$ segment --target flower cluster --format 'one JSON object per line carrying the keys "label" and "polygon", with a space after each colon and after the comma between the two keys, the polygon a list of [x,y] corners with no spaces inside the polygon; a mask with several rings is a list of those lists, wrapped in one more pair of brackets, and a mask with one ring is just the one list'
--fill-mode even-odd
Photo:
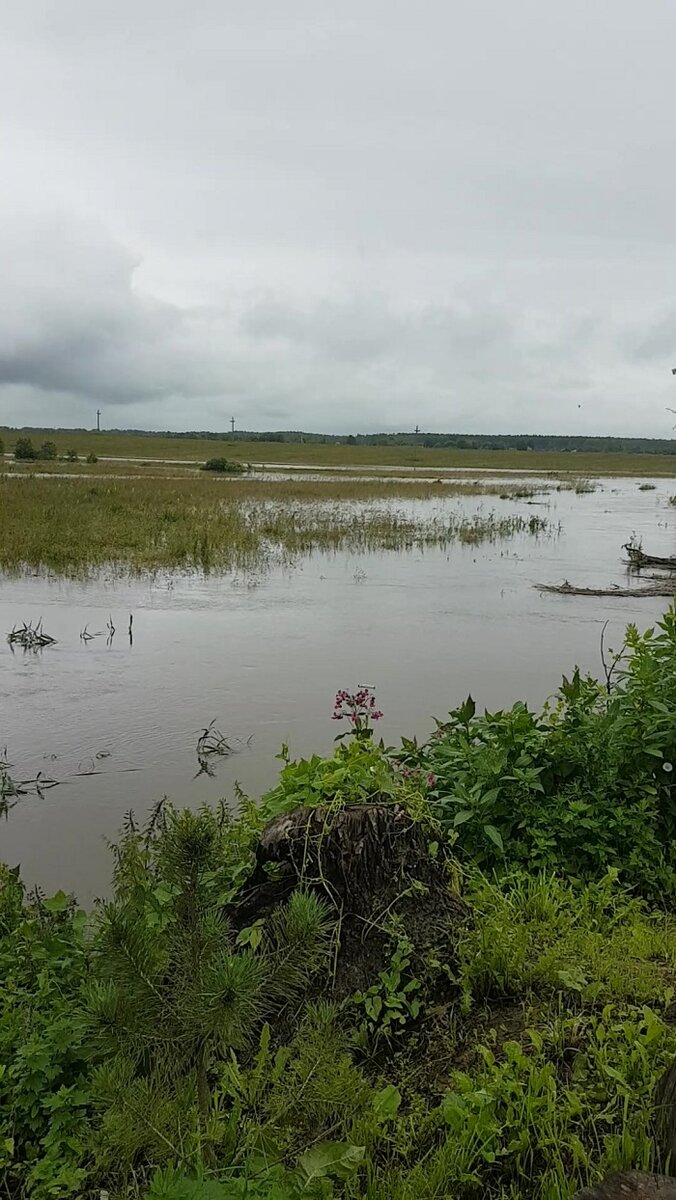
{"label": "flower cluster", "polygon": [[417,782],[423,782],[423,777],[429,789],[436,787],[437,778],[432,772],[428,773],[424,776],[420,768],[410,768],[404,765],[401,769],[401,776],[405,779]]}
{"label": "flower cluster", "polygon": [[351,693],[343,689],[339,690],[336,694],[334,705],[333,720],[348,720],[352,727],[350,732],[364,736],[370,735],[371,731],[370,722],[382,719],[383,713],[376,708],[376,701],[373,689],[362,685],[357,692]]}

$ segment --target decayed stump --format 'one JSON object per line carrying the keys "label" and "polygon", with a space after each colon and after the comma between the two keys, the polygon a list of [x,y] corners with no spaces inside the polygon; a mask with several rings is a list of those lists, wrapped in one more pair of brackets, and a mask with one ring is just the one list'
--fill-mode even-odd
{"label": "decayed stump", "polygon": [[676,1171],[676,1060],[662,1077],[657,1085],[654,1098],[655,1114],[655,1139],[663,1161],[671,1163],[670,1170]]}
{"label": "decayed stump", "polygon": [[676,1180],[665,1176],[651,1175],[630,1171],[613,1174],[596,1186],[582,1190],[576,1193],[572,1200],[676,1200]]}
{"label": "decayed stump", "polygon": [[384,883],[393,884],[409,870],[419,877],[421,869],[428,875],[431,862],[427,837],[420,823],[413,820],[399,804],[348,805],[340,809],[300,807],[274,818],[263,830],[257,849],[255,869],[245,889],[240,909],[255,910],[281,900],[300,884],[322,892],[338,908],[362,914],[370,910],[373,896]]}
{"label": "decayed stump", "polygon": [[[330,990],[337,999],[368,989],[390,963],[394,945],[392,923],[397,920],[397,938],[404,938],[417,967],[429,971],[424,984],[431,1004],[449,1002],[454,989],[449,980],[458,932],[469,916],[469,908],[453,889],[448,857],[441,847],[432,853],[433,834],[396,803],[380,802],[342,807],[300,807],[269,822],[260,837],[253,871],[228,916],[236,929],[266,915],[298,886],[316,893],[331,906],[337,919],[337,948]],[[422,965],[436,961],[434,970]]]}

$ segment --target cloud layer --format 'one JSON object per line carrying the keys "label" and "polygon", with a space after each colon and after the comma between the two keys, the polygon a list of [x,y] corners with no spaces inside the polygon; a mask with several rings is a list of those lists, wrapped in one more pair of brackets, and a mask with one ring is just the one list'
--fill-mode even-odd
{"label": "cloud layer", "polygon": [[667,0],[655,0],[649,22],[635,0],[540,5],[524,0],[486,12],[468,0],[425,0],[419,10],[368,0],[347,0],[336,13],[301,0],[236,8],[207,0],[196,11],[178,0],[123,0],[106,14],[78,0],[54,7],[28,0],[11,14],[0,56],[0,104],[11,120],[0,147],[3,192],[0,203],[0,423],[91,423],[99,405],[106,425],[223,429],[233,413],[241,427],[366,431],[409,427],[493,431],[671,433],[671,359],[676,360],[675,257],[672,240],[675,171],[671,125],[675,87],[670,48],[676,34],[676,11]]}

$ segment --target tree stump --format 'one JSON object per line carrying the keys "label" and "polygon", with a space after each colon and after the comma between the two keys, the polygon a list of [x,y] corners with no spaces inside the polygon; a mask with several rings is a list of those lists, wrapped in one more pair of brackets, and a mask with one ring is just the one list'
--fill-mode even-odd
{"label": "tree stump", "polygon": [[584,1189],[576,1193],[572,1200],[676,1200],[676,1180],[663,1176],[643,1174],[639,1172],[630,1171],[613,1174],[596,1186]]}
{"label": "tree stump", "polygon": [[670,1161],[672,1171],[676,1165],[676,1060],[668,1069],[657,1084],[654,1097],[655,1115],[655,1140],[663,1161]]}
{"label": "tree stump", "polygon": [[256,854],[255,869],[245,889],[239,910],[254,911],[285,898],[299,884],[322,892],[339,909],[362,915],[370,911],[373,895],[386,883],[391,885],[408,873],[429,875],[433,866],[424,829],[399,804],[378,803],[347,806],[340,809],[301,807],[273,818],[262,832]]}
{"label": "tree stump", "polygon": [[[447,1002],[454,988],[450,982],[455,964],[454,952],[459,931],[471,912],[452,886],[448,855],[441,849],[431,853],[432,832],[396,803],[383,802],[341,807],[299,807],[270,821],[260,836],[254,869],[228,916],[235,928],[241,928],[267,914],[299,887],[313,891],[331,905],[337,917],[338,941],[330,989],[337,1000],[369,988],[389,965],[396,940],[405,940],[418,969],[435,975],[424,980],[429,1002]],[[433,970],[424,963],[437,962]]]}

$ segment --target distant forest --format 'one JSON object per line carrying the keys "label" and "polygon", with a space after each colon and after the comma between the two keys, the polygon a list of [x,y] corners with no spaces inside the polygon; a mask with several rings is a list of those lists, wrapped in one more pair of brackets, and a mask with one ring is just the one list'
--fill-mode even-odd
{"label": "distant forest", "polygon": [[[182,432],[129,429],[106,429],[105,433],[177,439],[198,439],[217,442],[306,443],[384,446],[417,446],[425,448],[449,448],[475,450],[503,450],[605,453],[622,453],[676,455],[676,439],[520,434],[476,434],[412,432],[336,435],[292,431],[274,432],[228,431],[214,432],[194,430]],[[40,431],[22,427],[11,432],[30,434]],[[92,432],[91,430],[55,429],[56,433],[79,432]]]}

